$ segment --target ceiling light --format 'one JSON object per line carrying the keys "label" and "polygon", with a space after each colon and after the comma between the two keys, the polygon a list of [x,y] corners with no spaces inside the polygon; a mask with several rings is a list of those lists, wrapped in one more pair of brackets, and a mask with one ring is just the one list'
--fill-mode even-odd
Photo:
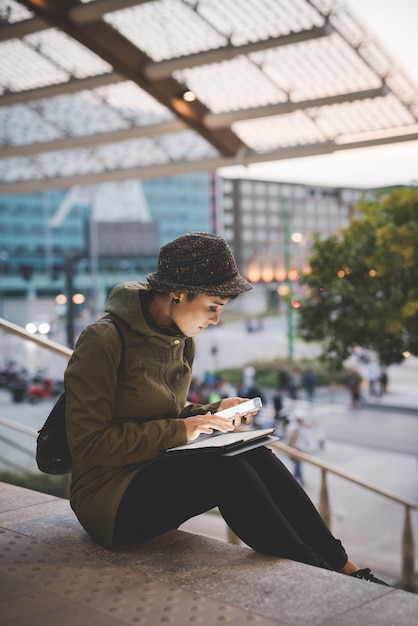
{"label": "ceiling light", "polygon": [[195,93],[191,90],[187,88],[186,88],[182,91],[181,95],[181,99],[182,99],[187,102],[192,102],[196,100],[197,98]]}

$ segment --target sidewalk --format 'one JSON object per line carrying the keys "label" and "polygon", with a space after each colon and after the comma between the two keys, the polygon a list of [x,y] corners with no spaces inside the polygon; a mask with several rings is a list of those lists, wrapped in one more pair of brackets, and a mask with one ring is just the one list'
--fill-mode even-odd
{"label": "sidewalk", "polygon": [[[398,408],[413,412],[418,416],[418,357],[409,357],[401,364],[391,365],[388,369],[389,384],[388,385],[388,392],[382,396],[372,396],[368,393],[367,382],[363,382],[363,397],[366,406],[370,406],[388,409]],[[363,374],[364,381],[366,381],[366,367],[354,358],[349,361]]]}

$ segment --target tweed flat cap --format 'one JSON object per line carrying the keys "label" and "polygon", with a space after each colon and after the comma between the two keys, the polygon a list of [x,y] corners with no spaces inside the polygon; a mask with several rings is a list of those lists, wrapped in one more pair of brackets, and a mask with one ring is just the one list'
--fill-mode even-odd
{"label": "tweed flat cap", "polygon": [[166,293],[176,291],[196,294],[201,293],[223,297],[235,296],[254,288],[247,280],[240,275],[233,255],[225,239],[215,234],[204,232],[189,232],[168,243],[161,248],[158,261],[157,271],[147,276],[149,285],[155,290]]}

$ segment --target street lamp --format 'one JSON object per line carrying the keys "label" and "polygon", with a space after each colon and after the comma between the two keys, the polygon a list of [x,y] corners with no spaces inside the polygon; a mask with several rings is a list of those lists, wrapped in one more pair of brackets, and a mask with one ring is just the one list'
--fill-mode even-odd
{"label": "street lamp", "polygon": [[289,274],[291,267],[291,247],[290,224],[290,217],[289,200],[284,197],[282,207],[283,227],[284,249],[284,256],[286,277],[285,282],[287,289],[287,296],[285,300],[286,304],[287,336],[288,340],[288,360],[292,363],[294,352],[294,341],[293,318],[291,302],[291,298],[292,286]]}
{"label": "street lamp", "polygon": [[[7,260],[8,262],[9,255],[8,251],[4,250],[0,250],[0,273],[1,275],[6,274],[7,264]],[[3,292],[4,291],[0,290],[0,317],[3,317]]]}
{"label": "street lamp", "polygon": [[[299,278],[299,270],[292,266],[291,259],[291,244],[294,243],[300,246],[306,241],[306,237],[300,232],[290,232],[290,217],[289,200],[284,197],[282,205],[283,233],[284,244],[285,278],[284,285],[281,286],[281,295],[285,298],[286,306],[287,331],[288,343],[288,360],[293,362],[294,350],[294,336],[293,309],[297,309],[301,306],[298,299],[294,298],[294,284]],[[299,266],[301,260],[298,253]]]}
{"label": "street lamp", "polygon": [[303,236],[302,234],[298,232],[294,232],[293,234],[292,232],[291,238],[292,242],[297,243],[301,243],[303,240]]}

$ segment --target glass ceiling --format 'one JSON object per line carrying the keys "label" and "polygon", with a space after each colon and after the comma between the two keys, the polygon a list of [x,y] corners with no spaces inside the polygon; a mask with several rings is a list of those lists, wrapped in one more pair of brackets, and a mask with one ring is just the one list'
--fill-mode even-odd
{"label": "glass ceiling", "polygon": [[[74,1],[0,0],[0,189],[4,194],[133,178],[159,177],[232,165],[318,154],[349,148],[418,138],[418,89],[340,3],[323,0],[111,0]],[[185,102],[182,97],[185,85],[196,95],[195,101]]]}

